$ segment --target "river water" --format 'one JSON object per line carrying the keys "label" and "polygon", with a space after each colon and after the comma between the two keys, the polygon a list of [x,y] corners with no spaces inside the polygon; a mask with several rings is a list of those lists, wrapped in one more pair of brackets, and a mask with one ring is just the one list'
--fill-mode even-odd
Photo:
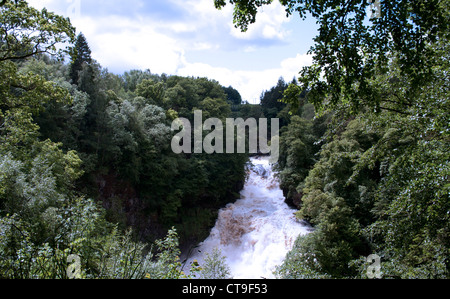
{"label": "river water", "polygon": [[271,167],[268,157],[252,158],[249,167],[249,177],[238,201],[228,205],[220,211],[215,227],[211,231],[210,236],[195,249],[189,260],[190,262],[196,259],[202,264],[204,254],[213,251],[216,247],[220,250],[231,270],[231,276],[236,279],[245,279],[274,278],[273,272],[276,265],[281,265],[286,255],[292,248],[298,236],[306,234],[310,231],[310,227],[297,221],[294,214],[296,210],[292,209],[285,203],[282,191]]}

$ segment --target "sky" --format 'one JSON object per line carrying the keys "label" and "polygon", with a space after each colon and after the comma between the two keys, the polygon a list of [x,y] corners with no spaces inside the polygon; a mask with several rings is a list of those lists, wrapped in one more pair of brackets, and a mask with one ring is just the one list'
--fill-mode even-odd
{"label": "sky", "polygon": [[252,103],[259,103],[261,92],[275,86],[280,76],[289,82],[298,75],[303,66],[312,65],[312,56],[306,54],[313,44],[313,39],[317,34],[318,26],[313,19],[302,21],[298,15],[287,17],[284,9],[277,0],[260,10],[256,21],[245,34],[233,26],[233,8],[230,4],[218,11],[214,6],[214,0],[30,0],[29,4],[39,9],[46,7],[48,10],[70,18],[78,33],[82,32],[86,37],[92,52],[92,57],[111,72],[120,74],[133,69],[149,70],[155,74],[162,74],[201,77],[217,80],[223,86],[232,86],[239,91],[245,101]]}

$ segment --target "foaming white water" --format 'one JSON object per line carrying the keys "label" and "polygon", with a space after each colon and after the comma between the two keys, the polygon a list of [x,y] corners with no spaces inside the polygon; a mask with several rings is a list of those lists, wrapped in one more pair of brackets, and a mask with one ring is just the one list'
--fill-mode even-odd
{"label": "foaming white water", "polygon": [[296,220],[293,210],[285,203],[283,194],[278,181],[274,176],[268,157],[252,158],[249,170],[249,178],[241,194],[241,199],[219,211],[219,216],[215,226],[211,231],[210,236],[196,248],[194,255],[188,261],[197,259],[201,265],[204,253],[212,252],[217,247],[222,253],[227,259],[227,263],[230,267],[232,277],[238,279],[273,278],[273,272],[276,266],[282,263],[286,255],[292,248],[297,237],[308,233],[310,228]]}

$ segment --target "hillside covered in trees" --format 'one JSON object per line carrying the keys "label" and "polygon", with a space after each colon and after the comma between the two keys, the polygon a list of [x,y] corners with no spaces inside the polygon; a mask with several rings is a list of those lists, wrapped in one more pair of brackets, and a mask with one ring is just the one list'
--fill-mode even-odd
{"label": "hillside covered in trees", "polygon": [[[248,159],[247,155],[175,155],[170,148],[172,136],[171,122],[180,116],[193,120],[193,110],[202,110],[205,118],[215,117],[223,120],[232,113],[227,91],[234,91],[206,78],[190,78],[153,74],[149,71],[133,70],[118,76],[103,68],[92,58],[88,42],[82,33],[77,36],[69,20],[44,10],[39,11],[27,5],[26,1],[7,1],[1,8],[0,91],[0,257],[0,278],[65,278],[69,255],[81,256],[84,277],[130,277],[134,270],[137,277],[150,273],[152,269],[135,270],[142,266],[145,251],[156,239],[164,237],[170,228],[175,227],[178,235],[168,235],[173,251],[178,247],[178,240],[183,244],[191,245],[204,239],[215,221],[219,208],[237,198],[245,180],[245,165]],[[129,262],[121,258],[124,254],[129,256]],[[68,46],[62,50],[61,44]],[[174,259],[179,253],[169,257]]]}
{"label": "hillside covered in trees", "polygon": [[[450,199],[449,168],[450,148],[449,125],[450,114],[449,95],[449,43],[450,1],[376,1],[374,6],[373,1],[298,1],[282,0],[288,15],[297,13],[303,18],[314,17],[320,26],[319,33],[311,50],[314,57],[313,66],[302,68],[298,84],[292,84],[285,90],[283,101],[289,104],[293,115],[289,125],[282,130],[278,168],[280,180],[288,200],[300,209],[296,216],[313,224],[315,231],[307,236],[300,237],[282,265],[276,270],[279,278],[367,278],[370,271],[368,257],[376,254],[380,260],[378,277],[391,278],[450,278]],[[234,4],[234,23],[244,31],[257,19],[259,9],[272,1],[229,1]],[[227,1],[215,0],[217,8],[227,5]],[[314,104],[317,116],[312,117],[310,104]]]}

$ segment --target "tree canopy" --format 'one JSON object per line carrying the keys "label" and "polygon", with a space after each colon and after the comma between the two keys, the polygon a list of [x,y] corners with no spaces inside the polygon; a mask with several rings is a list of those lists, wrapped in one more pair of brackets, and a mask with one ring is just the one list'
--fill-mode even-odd
{"label": "tree canopy", "polygon": [[[314,63],[300,72],[298,84],[294,82],[285,90],[283,101],[289,104],[292,114],[300,114],[290,118],[290,123],[281,131],[279,173],[282,187],[288,200],[299,208],[298,218],[311,223],[316,230],[309,235],[298,239],[294,247],[276,273],[280,278],[366,278],[368,266],[366,260],[371,252],[381,256],[383,277],[406,278],[448,278],[450,271],[448,234],[450,230],[449,223],[449,130],[448,126],[449,96],[448,62],[449,48],[449,1],[428,0],[418,1],[378,1],[377,14],[370,14],[372,1],[359,0],[349,1],[280,0],[288,15],[298,13],[301,18],[315,18],[320,26],[318,34],[310,51],[314,56]],[[234,24],[245,31],[256,20],[259,8],[273,2],[261,0],[215,0],[216,7],[221,8],[229,2],[234,5]],[[316,118],[308,117],[308,102],[315,104]]]}
{"label": "tree canopy", "polygon": [[[203,241],[217,218],[217,210],[238,197],[246,178],[247,154],[175,154],[169,147],[174,134],[170,122],[179,117],[194,120],[194,111],[202,109],[204,118],[281,118],[279,163],[275,166],[287,202],[298,209],[296,217],[313,225],[313,231],[306,236],[301,236],[275,273],[279,278],[368,278],[367,256],[375,254],[380,257],[383,278],[448,278],[450,274],[450,212],[449,190],[450,161],[449,110],[450,86],[449,0],[380,1],[380,13],[371,17],[367,12],[372,1],[359,0],[343,1],[281,0],[287,13],[316,18],[321,26],[312,51],[315,56],[314,65],[303,69],[298,80],[287,83],[281,77],[276,86],[263,91],[260,105],[245,104],[236,90],[209,79],[154,74],[149,70],[131,70],[121,75],[111,73],[92,58],[87,39],[81,34],[77,36],[69,20],[47,11],[34,9],[24,1],[0,1],[0,278],[67,278],[73,275],[83,278],[192,278],[181,271],[180,246]],[[229,0],[235,7],[235,24],[244,30],[256,20],[259,7],[270,4],[271,0]],[[191,273],[202,272],[201,277],[229,277],[230,273],[219,251],[207,256],[203,271],[196,262]],[[228,1],[215,0],[217,8],[223,7]],[[68,64],[61,57],[71,57]],[[77,263],[80,269],[70,272]]]}
{"label": "tree canopy", "polygon": [[[40,11],[20,1],[1,1],[0,12],[0,278],[70,278],[71,273],[80,278],[188,278],[181,270],[180,247],[205,238],[214,222],[218,208],[235,198],[244,184],[247,155],[232,155],[225,157],[214,155],[175,155],[170,149],[170,141],[174,134],[170,126],[171,121],[180,115],[193,119],[193,110],[202,108],[209,117],[227,118],[231,112],[223,87],[215,81],[204,78],[188,78],[153,74],[149,71],[130,71],[120,76],[110,73],[92,58],[87,39],[81,34],[75,39],[75,29],[68,20],[44,9]],[[73,266],[72,261],[79,261],[79,269],[72,273]],[[64,63],[63,57],[72,59],[69,63]],[[154,243],[157,250],[149,251]]]}
{"label": "tree canopy", "polygon": [[27,58],[39,54],[45,53],[59,57],[70,52],[70,47],[63,49],[56,49],[58,44],[69,42],[73,42],[75,38],[75,29],[71,24],[69,20],[44,9],[40,11],[31,7],[24,1],[16,1],[16,3],[6,0],[0,7],[1,12],[0,27],[0,61],[4,61]]}
{"label": "tree canopy", "polygon": [[72,56],[72,62],[70,66],[70,76],[73,84],[77,85],[79,81],[79,72],[81,72],[83,68],[83,64],[90,64],[92,61],[91,55],[91,51],[84,35],[80,33],[77,38]]}
{"label": "tree canopy", "polygon": [[[357,112],[365,104],[378,111],[385,109],[403,110],[409,105],[414,104],[415,93],[422,82],[432,76],[435,63],[436,50],[432,45],[441,40],[448,40],[449,32],[449,2],[436,0],[410,1],[379,1],[379,15],[367,13],[372,9],[372,1],[362,0],[345,1],[280,0],[281,4],[286,7],[287,16],[298,13],[301,18],[314,17],[320,26],[318,35],[314,40],[315,44],[310,51],[314,56],[313,66],[302,68],[300,79],[300,89],[309,91],[309,97],[318,109],[326,106],[335,107],[337,103],[347,103],[352,111]],[[377,75],[387,71],[390,63],[394,59],[398,61],[399,71],[410,82],[406,86],[408,93],[404,100],[398,103],[386,103],[372,82]],[[259,7],[270,4],[273,0],[229,0],[234,6],[234,24],[245,32],[249,25],[256,21]],[[215,0],[216,7],[221,8],[228,3],[224,0]],[[294,102],[297,100],[288,98],[287,101]]]}

